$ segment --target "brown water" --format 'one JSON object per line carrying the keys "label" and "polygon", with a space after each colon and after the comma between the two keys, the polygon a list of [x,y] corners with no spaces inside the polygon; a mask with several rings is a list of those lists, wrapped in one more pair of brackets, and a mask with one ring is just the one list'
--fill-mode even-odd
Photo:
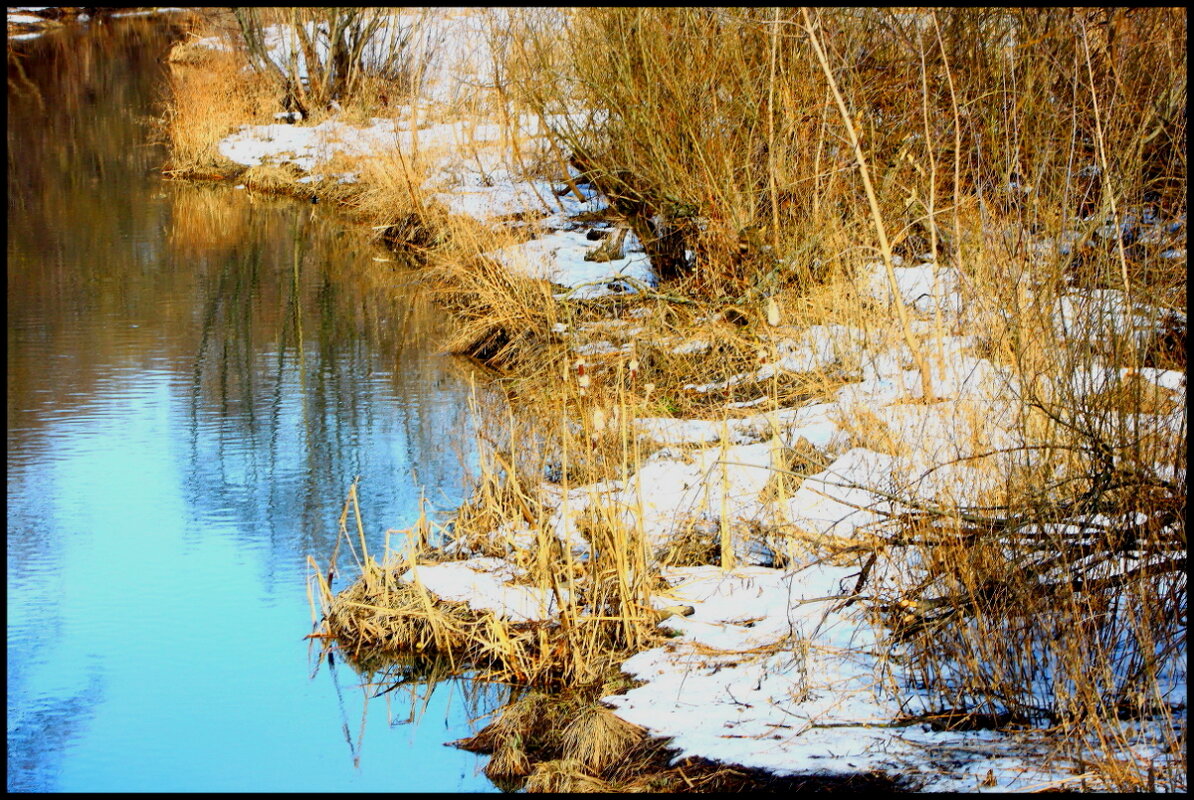
{"label": "brown water", "polygon": [[[418,296],[407,276],[354,230],[320,206],[255,198],[233,188],[165,182],[157,172],[165,153],[150,142],[148,125],[163,78],[162,59],[175,33],[157,17],[69,29],[20,46],[9,58],[7,419],[8,789],[78,791],[492,790],[473,755],[441,745],[471,732],[458,682],[413,686],[411,697],[369,702],[377,687],[341,665],[315,669],[303,636],[311,630],[306,557],[330,555],[345,494],[357,475],[370,547],[380,550],[387,529],[412,525],[424,495],[435,510],[459,503],[470,466],[467,369],[433,350],[441,314]],[[423,711],[409,725],[413,699]]]}

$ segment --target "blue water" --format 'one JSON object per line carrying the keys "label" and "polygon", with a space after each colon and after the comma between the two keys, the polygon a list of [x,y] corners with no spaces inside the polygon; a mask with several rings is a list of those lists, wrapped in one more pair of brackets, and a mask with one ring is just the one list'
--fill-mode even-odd
{"label": "blue water", "polygon": [[165,182],[156,172],[164,153],[146,142],[170,32],[160,21],[133,20],[58,34],[22,48],[24,83],[8,94],[9,196],[7,386],[7,674],[8,790],[48,791],[494,791],[479,771],[484,759],[443,744],[474,732],[470,719],[491,705],[479,689],[455,680],[371,698],[376,689],[341,660],[319,662],[309,641],[308,554],[327,564],[348,489],[357,477],[369,547],[380,552],[388,530],[412,525],[424,496],[433,510],[449,509],[461,500],[470,466],[468,370],[433,350],[439,314],[409,290],[364,238],[317,206],[249,197],[232,189]]}

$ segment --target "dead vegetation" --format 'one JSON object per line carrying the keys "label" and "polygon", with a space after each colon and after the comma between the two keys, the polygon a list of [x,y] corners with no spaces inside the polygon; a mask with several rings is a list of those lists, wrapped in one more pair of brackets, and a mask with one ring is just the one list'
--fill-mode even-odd
{"label": "dead vegetation", "polygon": [[[1136,790],[1154,783],[1156,766],[1124,758],[1130,720],[1161,719],[1168,735],[1167,776],[1184,775],[1184,712],[1163,701],[1156,663],[1185,644],[1185,394],[1142,377],[1148,369],[1185,370],[1185,16],[1175,9],[889,10],[577,9],[563,15],[533,9],[494,18],[490,33],[502,42],[496,83],[450,112],[499,115],[522,176],[549,179],[563,193],[589,182],[611,200],[599,222],[634,231],[664,281],[630,295],[561,302],[549,282],[516,276],[492,255],[531,236],[537,212],[485,223],[449,212],[426,188],[435,154],[418,152],[338,166],[362,170],[360,187],[317,189],[423,263],[459,325],[445,348],[494,366],[520,413],[488,430],[479,485],[444,543],[380,564],[363,557],[362,579],[336,598],[321,590],[327,621],[348,651],[446,652],[499,678],[544,687],[601,686],[621,658],[658,638],[649,600],[661,564],[733,564],[733,537],[787,538],[790,549],[859,564],[903,564],[855,591],[886,629],[906,681],[921,688],[936,713],[1034,726],[1097,771],[1106,787]],[[848,543],[814,540],[796,527],[752,530],[694,516],[662,552],[650,552],[643,533],[594,499],[580,525],[597,556],[579,560],[549,527],[549,492],[632,478],[653,450],[631,427],[639,417],[728,419],[823,400],[870,369],[866,355],[900,341],[922,377],[943,366],[950,336],[970,336],[967,351],[1014,376],[1014,443],[982,441],[989,406],[973,407],[957,426],[957,446],[983,488],[978,500],[923,502],[904,487],[890,487],[912,511],[891,517],[889,534]],[[527,789],[591,791],[645,787],[618,769],[617,753],[652,749],[597,706],[575,706],[541,731],[526,728],[537,699],[508,712],[471,746],[493,752],[492,776],[525,780]],[[167,123],[177,170],[221,173],[214,145],[235,124],[266,118],[289,102],[324,107],[331,101],[243,75],[243,55],[177,49]],[[436,598],[401,577],[413,564],[467,554],[508,558],[558,603],[552,623],[513,623]],[[876,301],[863,287],[865,266],[881,259],[892,283],[898,258],[957,274],[962,313],[947,317],[935,301],[920,311]],[[817,325],[846,327],[836,359],[808,371],[776,369],[763,381],[740,378],[782,361],[781,343]],[[767,492],[787,498],[836,454],[798,446],[782,451]],[[917,446],[878,415],[853,418],[850,444],[905,458]],[[302,192],[295,173],[277,165],[248,171],[243,180],[259,190]],[[348,80],[338,101],[360,113],[396,105],[375,87],[353,98]],[[678,768],[656,788],[733,786]],[[512,120],[527,112],[546,124],[548,143],[525,140]],[[1158,311],[1142,330],[1122,322],[1133,304]],[[924,384],[921,408],[950,401]],[[559,111],[604,109],[604,122]]]}
{"label": "dead vegetation", "polygon": [[642,729],[625,722],[581,693],[543,694],[531,691],[503,707],[497,719],[472,737],[453,743],[460,748],[492,756],[484,771],[502,789],[532,792],[754,792],[777,793],[798,790],[851,790],[874,789],[897,791],[909,788],[879,774],[840,778],[831,776],[785,777],[694,758],[675,759],[666,742],[650,738]]}

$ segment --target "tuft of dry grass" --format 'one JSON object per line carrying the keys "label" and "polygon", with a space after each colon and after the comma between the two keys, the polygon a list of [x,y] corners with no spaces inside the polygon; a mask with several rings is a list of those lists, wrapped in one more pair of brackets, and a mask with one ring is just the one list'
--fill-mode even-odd
{"label": "tuft of dry grass", "polygon": [[618,717],[610,710],[597,705],[591,705],[580,710],[565,727],[562,734],[562,751],[568,759],[578,762],[591,774],[600,775],[626,757],[633,748],[644,740],[645,734],[642,728],[627,722]]}
{"label": "tuft of dry grass", "polygon": [[240,172],[241,168],[221,156],[216,149],[219,142],[239,125],[262,120],[280,108],[268,83],[243,71],[244,58],[236,53],[196,45],[192,42],[181,42],[171,51],[166,96],[163,100],[164,113],[160,122],[162,133],[170,147],[170,157],[164,171],[184,176],[193,175],[223,176]]}
{"label": "tuft of dry grass", "polygon": [[609,792],[617,790],[613,785],[594,776],[587,771],[584,763],[575,759],[559,759],[537,763],[526,781],[525,790],[531,793],[576,793]]}

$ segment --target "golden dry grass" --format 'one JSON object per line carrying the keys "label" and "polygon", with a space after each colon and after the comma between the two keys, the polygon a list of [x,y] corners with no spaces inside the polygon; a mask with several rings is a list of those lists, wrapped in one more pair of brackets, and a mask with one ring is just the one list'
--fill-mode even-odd
{"label": "golden dry grass", "polygon": [[[1130,585],[1064,577],[1083,558],[1109,558],[1126,546],[1120,531],[1101,531],[1081,554],[1064,541],[1049,541],[1051,566],[1042,566],[1039,540],[1003,534],[1096,515],[1148,517],[1135,542],[1157,558],[1184,545],[1185,453],[1181,438],[1138,427],[1139,416],[1175,413],[1181,397],[1138,377],[1145,366],[1184,369],[1185,259],[1160,259],[1160,244],[1137,245],[1097,234],[1104,221],[1154,207],[1168,219],[1185,213],[1185,17],[1175,10],[1051,10],[1030,15],[1007,9],[819,11],[680,9],[578,9],[558,16],[531,9],[492,17],[490,34],[506,41],[495,85],[439,110],[439,120],[501,121],[512,168],[563,182],[568,159],[612,199],[607,216],[635,230],[665,280],[656,291],[631,298],[558,302],[549,283],[514,276],[490,255],[528,234],[450,214],[425,188],[438,154],[427,150],[334,165],[363,175],[360,188],[316,187],[421,262],[459,322],[445,349],[476,357],[498,370],[518,413],[485,431],[482,480],[457,516],[454,538],[471,552],[510,557],[542,588],[575,591],[552,632],[474,616],[394,581],[394,567],[370,568],[333,610],[334,629],[366,647],[443,648],[482,660],[507,677],[554,686],[606,680],[612,663],[657,636],[646,609],[657,560],[611,510],[596,507],[582,522],[599,556],[580,564],[553,539],[538,490],[544,474],[564,489],[634,474],[649,450],[626,429],[636,415],[721,419],[821,399],[859,377],[867,353],[843,340],[839,362],[820,370],[700,393],[687,385],[725,381],[775,359],[777,342],[815,325],[850,325],[877,348],[903,341],[923,372],[932,368],[945,335],[974,335],[972,353],[1010,371],[1020,387],[1014,457],[976,462],[987,488],[978,511],[942,500],[903,531],[919,541],[907,579],[956,600],[892,622],[892,635],[911,646],[910,668],[946,706],[967,701],[1068,721],[1067,737],[1102,736],[1101,764],[1113,765],[1123,699],[1150,713],[1147,663],[1127,686],[1117,684],[1115,648],[1173,638],[1185,587],[1171,572],[1145,573]],[[172,58],[172,100],[167,120],[176,168],[219,170],[213,144],[231,128],[273,109],[277,90],[244,79],[238,57],[183,47]],[[859,289],[860,268],[882,257],[889,276],[897,254],[913,263],[925,252],[959,274],[969,327],[950,329],[940,314],[927,315],[914,333],[905,309],[870,302]],[[1061,299],[1094,287],[1168,309],[1163,329],[1143,343],[1123,331],[1057,330],[1053,313]],[[494,770],[541,787],[601,786],[598,766],[571,752],[535,766],[508,740]],[[829,453],[780,452],[769,495],[781,500],[827,463]],[[860,414],[850,422],[851,444],[906,457],[911,446],[878,417]],[[728,563],[726,541],[695,530],[673,542],[667,563]],[[361,119],[395,104],[382,84],[366,84],[344,107]],[[304,192],[281,167],[252,169],[243,180],[256,190]],[[1127,373],[1088,393],[1056,379],[1104,364]],[[1130,591],[1135,616],[1118,626],[1074,622],[1102,618],[1114,595]],[[632,345],[632,352],[578,359],[569,346],[583,339]],[[553,122],[550,141],[525,141],[515,120],[525,113]],[[959,422],[957,445],[980,450],[984,411]],[[576,124],[553,114],[581,108],[616,110],[603,124]],[[1106,766],[1107,786],[1147,784],[1138,768]],[[1050,668],[1073,683],[1051,694],[1027,688]],[[531,531],[529,551],[493,533],[512,521]],[[1038,253],[1032,247],[1076,232],[1093,243]],[[1141,479],[1157,462],[1172,465],[1180,481]],[[574,741],[620,738],[597,730],[593,729],[571,733]],[[582,607],[601,609],[602,623],[580,622]],[[725,405],[762,398],[765,405],[742,411]],[[791,552],[825,545],[801,540]],[[682,352],[699,339],[707,350]]]}
{"label": "golden dry grass", "polygon": [[563,730],[561,747],[567,758],[580,764],[591,774],[598,775],[627,757],[632,748],[645,739],[645,731],[640,727],[624,721],[608,709],[597,705],[585,707],[575,715]]}
{"label": "golden dry grass", "polygon": [[168,94],[161,126],[170,147],[170,158],[165,170],[181,174],[205,174],[218,176],[241,170],[219,154],[216,148],[219,142],[239,125],[264,120],[278,108],[275,96],[267,83],[244,71],[244,59],[237,54],[180,42],[172,52],[169,62]]}

